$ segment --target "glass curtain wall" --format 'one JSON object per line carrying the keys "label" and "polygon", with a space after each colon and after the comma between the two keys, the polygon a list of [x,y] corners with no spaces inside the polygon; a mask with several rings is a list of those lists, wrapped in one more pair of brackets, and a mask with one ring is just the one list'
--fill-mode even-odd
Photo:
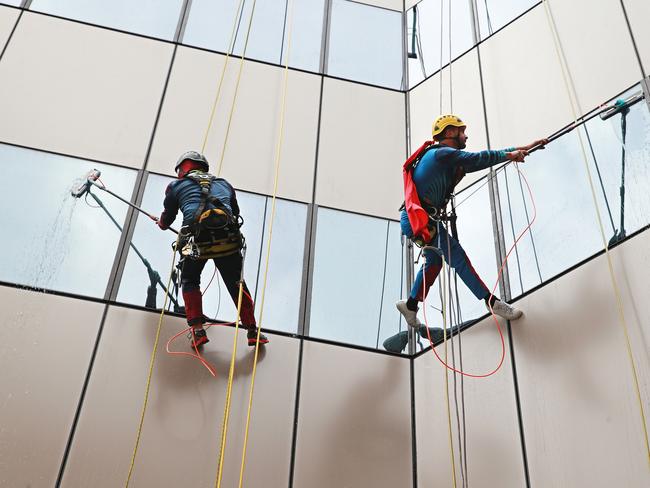
{"label": "glass curtain wall", "polygon": [[[501,171],[498,177],[506,243],[509,248],[515,237],[535,218],[532,230],[523,237],[513,254],[509,270],[513,296],[519,295],[575,265],[604,248],[577,131],[573,131],[556,140],[545,149],[534,154],[525,165],[519,165],[519,172],[511,164]],[[647,103],[643,99],[623,114],[617,114],[605,120],[595,117],[579,129],[584,143],[607,241],[610,246],[650,224],[650,197],[647,191],[650,181],[648,166],[650,159],[650,116]],[[642,89],[637,85],[619,97],[625,100]]]}

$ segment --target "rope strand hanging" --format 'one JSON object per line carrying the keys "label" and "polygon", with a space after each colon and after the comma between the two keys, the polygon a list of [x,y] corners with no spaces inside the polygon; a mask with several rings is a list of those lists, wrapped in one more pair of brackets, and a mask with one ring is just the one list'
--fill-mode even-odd
{"label": "rope strand hanging", "polygon": [[[610,252],[598,203],[595,186],[590,169],[585,145],[581,132],[577,131],[578,139],[582,154],[585,169],[590,188],[598,224],[604,248],[611,283],[617,307],[619,325],[621,326],[624,336],[626,349],[632,374],[639,411],[648,465],[650,466],[650,445],[647,424],[639,382],[637,370],[629,335],[629,329],[626,319],[621,295],[614,271],[612,258]],[[575,125],[579,121],[579,104],[575,87],[570,72],[562,44],[548,0],[543,0],[546,16],[552,36],[557,59],[560,66],[565,87],[569,100]]]}
{"label": "rope strand hanging", "polygon": [[[156,357],[159,340],[169,295],[169,289],[174,271],[176,251],[173,252],[172,267],[158,324],[146,383],[143,404],[133,452],[125,485],[128,488],[133,472],[138,451],[147,409],[152,376]],[[230,43],[230,48],[227,53],[208,123],[204,136],[202,151],[203,153],[214,118],[218,101],[220,97],[223,81],[231,52],[234,48],[235,34],[239,17],[242,11],[244,0],[240,0],[239,6],[234,21]],[[246,48],[248,44],[249,35],[255,8],[255,0],[254,0],[243,52],[241,59],[239,74],[237,80],[233,100],[230,111],[228,129],[234,111],[237,94],[240,82]],[[240,318],[243,283],[240,283],[237,317],[234,330],[237,332]],[[202,359],[197,349],[197,357],[214,377],[215,372],[206,361]],[[219,170],[221,171],[222,162],[229,131],[227,131],[224,140]],[[236,355],[236,341],[234,342],[232,358]],[[229,375],[229,385],[231,390],[232,375]],[[177,249],[180,237],[179,233],[175,247]]]}
{"label": "rope strand hanging", "polygon": [[277,147],[275,158],[275,169],[270,221],[264,272],[260,305],[260,314],[251,380],[249,392],[249,399],[246,420],[244,440],[240,469],[239,488],[242,488],[245,468],[248,441],[255,383],[259,353],[259,340],[262,328],[270,261],[272,240],[276,210],[276,204],[280,171],[280,165],[285,133],[286,110],[288,87],[289,63],[291,48],[293,26],[294,0],[286,3],[289,10],[288,21],[289,27],[287,35],[287,41],[286,62],[284,67],[280,122]]}

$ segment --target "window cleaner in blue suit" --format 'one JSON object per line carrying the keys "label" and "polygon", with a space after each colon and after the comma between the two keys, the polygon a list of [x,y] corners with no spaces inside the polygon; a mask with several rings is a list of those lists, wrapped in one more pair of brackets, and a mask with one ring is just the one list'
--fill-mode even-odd
{"label": "window cleaner in blue suit", "polygon": [[[189,151],[180,156],[175,168],[178,178],[167,186],[164,201],[164,210],[158,220],[158,226],[164,230],[172,224],[180,210],[184,218],[177,249],[181,255],[181,283],[187,321],[192,330],[188,337],[193,348],[198,348],[209,341],[203,325],[207,321],[202,309],[202,294],[200,288],[201,273],[208,260],[213,260],[235,305],[239,305],[240,283],[242,287],[240,320],[243,328],[247,330],[248,346],[255,346],[258,332],[254,314],[254,303],[243,277],[243,258],[244,238],[239,229],[243,223],[234,188],[227,180],[210,175],[208,162],[204,156],[194,151]],[[265,344],[269,342],[264,334],[259,334],[259,344]]]}
{"label": "window cleaner in blue suit", "polygon": [[494,313],[508,320],[517,320],[523,313],[493,295],[477,273],[459,242],[448,233],[443,222],[449,219],[446,208],[456,186],[467,173],[479,171],[506,161],[523,162],[530,149],[547,144],[548,140],[542,139],[522,147],[512,147],[501,150],[486,150],[479,152],[464,152],[468,138],[465,132],[467,126],[457,115],[442,115],[434,122],[432,131],[433,141],[429,141],[411,156],[404,166],[405,201],[400,220],[402,233],[422,248],[426,262],[419,271],[407,300],[399,300],[395,305],[409,326],[419,329],[422,325],[417,316],[418,303],[424,300],[430,287],[436,279],[442,267],[440,252],[477,299],[485,301],[488,311],[492,307]]}

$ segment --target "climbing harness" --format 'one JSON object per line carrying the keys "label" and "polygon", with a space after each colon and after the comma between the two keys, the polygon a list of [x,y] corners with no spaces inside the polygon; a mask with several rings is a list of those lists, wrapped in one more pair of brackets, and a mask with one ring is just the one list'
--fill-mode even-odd
{"label": "climbing harness", "polygon": [[[192,259],[208,259],[232,255],[239,252],[244,245],[244,238],[240,230],[243,220],[241,216],[234,216],[231,211],[216,197],[212,196],[210,192],[213,182],[218,180],[224,181],[207,173],[197,171],[193,171],[185,176],[200,185],[201,191],[201,199],[192,223],[181,228],[181,236],[178,249],[182,256]],[[206,210],[207,205],[214,207]]]}

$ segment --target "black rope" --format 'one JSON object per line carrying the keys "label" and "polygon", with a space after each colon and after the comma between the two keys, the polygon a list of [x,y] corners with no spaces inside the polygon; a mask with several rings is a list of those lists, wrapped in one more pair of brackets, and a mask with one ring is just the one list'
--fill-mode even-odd
{"label": "black rope", "polygon": [[[282,59],[285,40],[285,36],[287,20],[288,10],[288,1],[290,0],[286,0],[285,3],[284,19],[283,24],[282,40],[281,47],[279,62],[279,64],[283,64]],[[289,62],[289,60],[287,60],[287,65]]]}
{"label": "black rope", "polygon": [[381,323],[383,307],[386,278],[387,261],[388,253],[389,234],[390,226],[390,221],[387,221],[387,226],[385,244],[385,257],[383,269],[382,287],[381,292],[379,306],[379,316],[377,333],[376,344],[376,349],[380,348],[379,347],[379,340],[381,327]]}
{"label": "black rope", "polygon": [[588,143],[592,157],[594,162],[598,177],[600,186],[602,191],[609,217],[613,232],[615,233],[616,229],[613,218],[603,181],[599,166],[587,127],[584,127]]}
{"label": "black rope", "polygon": [[484,0],[487,21],[488,27],[488,31],[489,35],[493,35],[493,28],[489,11],[488,2],[488,0]]}
{"label": "black rope", "polygon": [[[531,222],[529,217],[527,205],[525,197],[521,174],[519,169],[516,167],[518,177],[520,190],[523,203],[524,210],[528,227],[528,233],[530,237],[532,246],[540,283],[540,285],[543,281],[536,248],[533,236],[533,231],[531,226]],[[523,293],[523,286],[522,291]]]}
{"label": "black rope", "polygon": [[[459,301],[454,299],[452,295],[451,280],[451,242],[450,231],[448,222],[446,222],[445,227],[447,235],[447,285],[448,289],[449,305],[448,310],[452,312],[448,314],[450,318],[450,327],[451,333],[450,337],[452,357],[452,367],[456,370],[456,358],[454,340],[454,323],[456,326],[456,333],[460,334],[460,323],[458,320],[460,305]],[[466,480],[465,475],[466,471],[466,467],[464,463],[464,455],[465,449],[462,441],[461,430],[461,423],[458,396],[458,382],[457,375],[459,374],[452,370],[454,385],[454,399],[457,427],[459,456],[462,486],[466,488]],[[463,386],[464,388],[464,381],[461,385],[461,397],[464,397]],[[454,269],[454,276],[457,274]]]}
{"label": "black rope", "polygon": [[[513,218],[512,208],[508,182],[507,171],[504,171],[506,193],[510,223],[511,232],[513,241],[514,242],[516,241],[516,237]],[[521,293],[523,293],[523,283],[521,269],[520,260],[518,252],[518,246],[515,245],[515,248],[514,248],[517,261],[517,267]]]}

